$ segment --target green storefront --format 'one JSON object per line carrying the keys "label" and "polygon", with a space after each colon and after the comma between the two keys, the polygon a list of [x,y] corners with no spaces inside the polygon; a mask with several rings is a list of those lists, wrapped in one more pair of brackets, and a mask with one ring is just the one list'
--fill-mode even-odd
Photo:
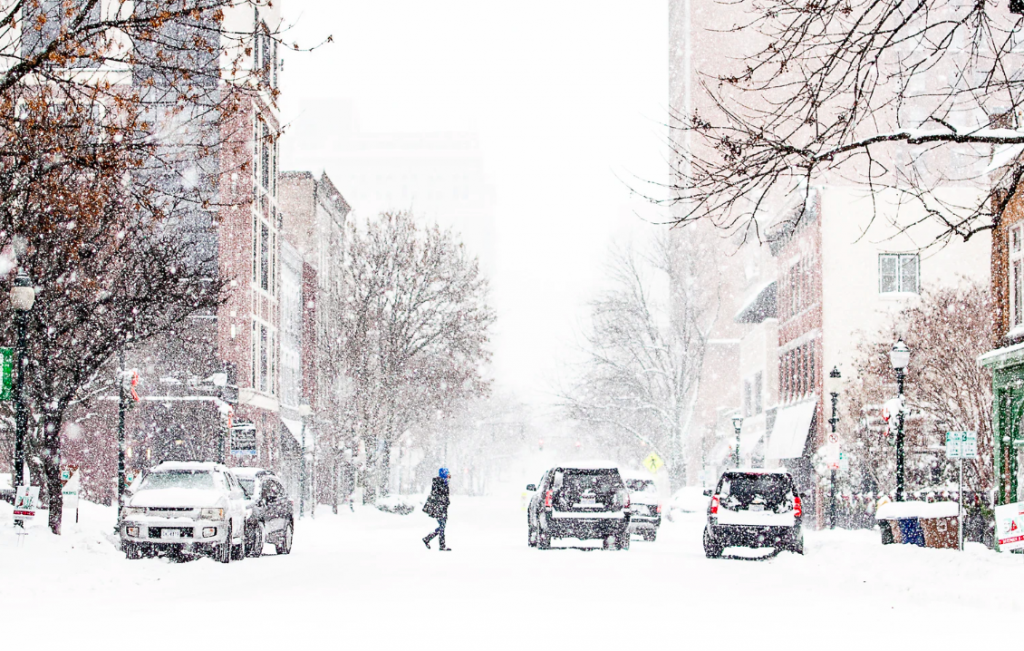
{"label": "green storefront", "polygon": [[978,358],[978,364],[993,371],[993,456],[996,505],[1024,501],[1021,491],[1024,464],[1024,428],[1021,423],[1024,419],[1024,343],[990,351]]}

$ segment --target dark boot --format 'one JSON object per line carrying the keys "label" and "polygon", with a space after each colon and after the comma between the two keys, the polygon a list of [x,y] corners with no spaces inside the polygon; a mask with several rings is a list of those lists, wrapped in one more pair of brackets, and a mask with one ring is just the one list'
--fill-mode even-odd
{"label": "dark boot", "polygon": [[435,534],[432,533],[422,539],[427,549],[430,549],[430,542],[433,538]]}
{"label": "dark boot", "polygon": [[439,539],[440,547],[439,545],[439,550],[442,551],[451,551],[451,548],[448,548],[445,543],[445,539],[443,534],[442,534]]}

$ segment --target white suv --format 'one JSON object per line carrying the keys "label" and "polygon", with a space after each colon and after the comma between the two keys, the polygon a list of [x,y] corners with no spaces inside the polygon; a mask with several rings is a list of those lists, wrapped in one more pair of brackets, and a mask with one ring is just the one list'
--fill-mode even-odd
{"label": "white suv", "polygon": [[130,560],[162,552],[197,554],[210,554],[223,563],[244,559],[245,507],[244,494],[237,480],[225,465],[205,462],[164,462],[148,471],[126,502],[119,527],[123,549]]}

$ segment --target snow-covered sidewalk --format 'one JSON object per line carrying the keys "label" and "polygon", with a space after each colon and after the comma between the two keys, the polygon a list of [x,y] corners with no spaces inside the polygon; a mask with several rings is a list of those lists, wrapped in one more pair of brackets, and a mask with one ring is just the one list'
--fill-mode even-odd
{"label": "snow-covered sidewalk", "polygon": [[82,523],[61,539],[45,533],[39,520],[22,548],[15,545],[9,504],[0,505],[0,619],[5,623],[5,643],[22,642],[25,649],[66,645],[81,649],[140,648],[262,648],[290,641],[301,648],[450,649],[610,648],[621,645],[674,649],[696,643],[795,649],[826,644],[839,648],[872,648],[902,640],[920,647],[953,648],[961,642],[980,647],[1007,639],[1024,609],[1024,557],[995,553],[973,544],[964,552],[881,545],[876,531],[808,532],[806,557],[784,553],[767,560],[706,560],[701,545],[702,516],[665,524],[655,544],[635,540],[629,552],[529,549],[526,544],[525,515],[516,494],[507,498],[453,498],[448,537],[453,553],[426,552],[420,539],[435,526],[424,514],[396,515],[363,508],[334,515],[324,508],[298,524],[293,553],[224,565],[205,559],[179,564],[156,558],[127,562],[112,544],[113,509],[83,503]]}

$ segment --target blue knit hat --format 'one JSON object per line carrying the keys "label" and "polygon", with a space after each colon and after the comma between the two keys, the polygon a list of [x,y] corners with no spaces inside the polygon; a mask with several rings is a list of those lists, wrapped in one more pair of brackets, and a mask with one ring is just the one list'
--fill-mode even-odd
{"label": "blue knit hat", "polygon": [[448,469],[444,467],[443,467],[439,469],[438,475],[440,478],[447,479],[449,478],[450,474]]}

